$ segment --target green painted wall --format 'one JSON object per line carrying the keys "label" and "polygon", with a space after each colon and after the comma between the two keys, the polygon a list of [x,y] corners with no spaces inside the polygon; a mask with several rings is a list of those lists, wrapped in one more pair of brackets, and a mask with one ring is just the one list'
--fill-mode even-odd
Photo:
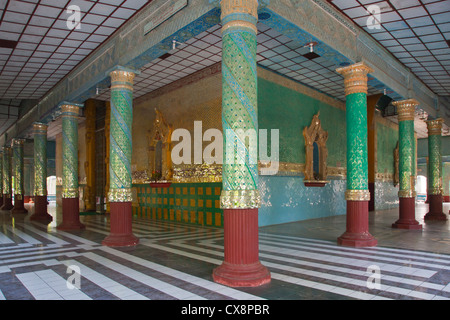
{"label": "green painted wall", "polygon": [[376,154],[377,160],[377,167],[376,172],[383,173],[394,173],[394,150],[396,146],[398,139],[398,130],[385,125],[381,123],[377,122],[377,150]]}
{"label": "green painted wall", "polygon": [[319,111],[322,128],[328,132],[328,139],[327,144],[328,152],[327,165],[332,166],[346,167],[346,141],[345,110],[339,109],[301,93],[261,78],[258,78],[258,113],[259,129],[279,129],[280,142],[279,146],[280,162],[305,163],[305,147],[303,135],[303,129],[311,124],[312,117]]}

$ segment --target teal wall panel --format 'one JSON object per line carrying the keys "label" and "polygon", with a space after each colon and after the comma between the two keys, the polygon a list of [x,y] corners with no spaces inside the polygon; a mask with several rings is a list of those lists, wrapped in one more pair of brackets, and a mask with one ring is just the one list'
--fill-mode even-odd
{"label": "teal wall panel", "polygon": [[344,193],[346,189],[346,180],[331,180],[325,187],[305,187],[303,183],[303,178],[299,177],[275,176],[260,176],[259,183],[259,189],[261,197],[261,206],[259,210],[259,226],[264,226],[325,217],[346,214],[346,202],[344,197]]}
{"label": "teal wall panel", "polygon": [[399,200],[398,196],[399,186],[395,187],[392,182],[387,182],[375,181],[375,210],[383,210],[388,209],[395,208],[399,206]]}
{"label": "teal wall panel", "polygon": [[346,139],[345,110],[334,107],[309,96],[259,77],[258,82],[258,120],[260,129],[279,129],[280,139],[279,149],[281,162],[305,163],[305,147],[303,135],[303,129],[311,124],[312,117],[319,111],[322,128],[328,132],[328,143],[327,141],[328,155],[327,164],[330,166],[345,166],[346,160]]}

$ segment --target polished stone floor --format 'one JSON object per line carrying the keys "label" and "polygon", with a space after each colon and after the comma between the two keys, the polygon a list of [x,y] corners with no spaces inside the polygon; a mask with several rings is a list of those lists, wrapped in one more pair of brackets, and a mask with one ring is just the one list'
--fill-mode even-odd
{"label": "polished stone floor", "polygon": [[[23,217],[13,217],[6,211],[0,212],[0,299],[13,300],[59,300],[64,299],[87,300],[174,300],[225,300],[229,299],[248,300],[279,300],[412,299],[437,300],[450,299],[450,221],[423,222],[423,217],[427,210],[427,204],[417,204],[416,219],[423,224],[423,231],[391,229],[391,225],[398,217],[398,209],[370,212],[370,232],[378,239],[378,246],[371,248],[350,248],[338,246],[335,240],[345,231],[345,215],[260,228],[260,261],[271,270],[272,283],[256,288],[231,288],[212,282],[212,270],[223,261],[223,234],[221,229],[185,225],[136,218],[133,223],[133,233],[141,239],[136,247],[119,249],[102,246],[101,242],[109,233],[109,217],[102,215],[81,216],[80,220],[86,225],[86,230],[75,232],[63,232],[55,229],[61,220],[60,209],[50,202],[49,211],[55,218],[48,226],[28,221],[34,207],[27,205],[30,213]],[[449,213],[450,203],[444,203],[444,212]]]}

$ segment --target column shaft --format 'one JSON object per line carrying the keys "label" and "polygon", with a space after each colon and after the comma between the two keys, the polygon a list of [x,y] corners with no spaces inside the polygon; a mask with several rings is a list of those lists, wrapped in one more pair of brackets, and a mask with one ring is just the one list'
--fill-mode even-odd
{"label": "column shaft", "polygon": [[11,161],[12,151],[10,147],[3,147],[3,173],[2,177],[3,181],[3,204],[0,210],[10,210],[13,208],[12,201],[12,170]]}
{"label": "column shaft", "polygon": [[443,212],[443,198],[442,175],[441,139],[442,119],[438,118],[438,119],[426,121],[428,130],[428,171],[427,188],[429,207],[429,211],[424,218],[426,220],[447,220],[447,216]]}
{"label": "column shaft", "polygon": [[96,141],[95,136],[95,130],[96,108],[94,100],[87,100],[85,107],[85,115],[86,119],[85,124],[86,131],[85,135],[86,141],[86,160],[84,164],[84,167],[86,175],[86,186],[84,198],[85,202],[86,211],[96,211],[96,201],[95,197],[96,193],[95,186],[95,152],[96,148],[95,145]]}
{"label": "column shaft", "polygon": [[3,151],[1,148],[0,153],[0,190],[2,190],[2,194],[0,196],[0,207],[3,206]]}
{"label": "column shaft", "polygon": [[47,223],[53,220],[52,216],[47,213],[47,182],[46,184],[47,175],[47,125],[42,123],[34,123],[33,127],[34,143],[34,203],[35,201],[34,212],[30,219]]}
{"label": "column shaft", "polygon": [[110,234],[103,240],[103,244],[109,246],[132,246],[138,243],[139,239],[132,234],[132,181],[131,168],[132,146],[132,137],[131,133],[132,125],[132,105],[133,81],[135,74],[129,70],[118,68],[110,73],[111,80],[110,123],[110,153],[109,160],[110,186],[108,195],[108,199],[110,204]]}
{"label": "column shaft", "polygon": [[13,139],[13,161],[14,183],[14,206],[11,212],[13,214],[24,214],[28,213],[24,206],[24,139]]}
{"label": "column shaft", "polygon": [[221,0],[222,16],[222,124],[224,135],[223,187],[221,197],[221,204],[224,216],[224,262],[213,271],[213,279],[217,282],[234,287],[245,286],[258,286],[270,282],[270,271],[259,262],[258,233],[258,210],[259,204],[257,150],[258,122],[257,117],[257,79],[256,54],[257,42],[256,33],[257,13],[258,1],[254,0],[249,1]]}
{"label": "column shaft", "polygon": [[395,228],[421,230],[422,226],[415,218],[415,166],[416,160],[415,156],[414,119],[415,107],[419,103],[413,99],[409,99],[392,103],[397,107],[399,126],[399,214],[399,219],[391,226]]}
{"label": "column shaft", "polygon": [[369,233],[368,226],[368,203],[370,199],[370,193],[368,189],[368,171],[367,128],[367,74],[372,70],[363,63],[358,63],[335,70],[344,76],[344,80],[346,99],[347,155],[347,191],[344,193],[347,201],[347,219],[346,232],[338,238],[338,244],[346,246],[358,247],[375,246],[378,241]]}
{"label": "column shaft", "polygon": [[63,163],[62,190],[62,223],[57,228],[61,230],[74,230],[83,229],[85,226],[79,221],[79,201],[78,178],[78,126],[79,106],[73,104],[65,103],[61,105],[62,119],[62,159]]}
{"label": "column shaft", "polygon": [[110,185],[110,160],[109,162],[110,154],[110,116],[111,112],[110,103],[109,101],[105,103],[106,110],[105,117],[105,152],[106,156],[105,157],[105,190],[106,200],[105,202],[106,210],[105,210],[108,214],[110,211],[110,207],[108,197]]}

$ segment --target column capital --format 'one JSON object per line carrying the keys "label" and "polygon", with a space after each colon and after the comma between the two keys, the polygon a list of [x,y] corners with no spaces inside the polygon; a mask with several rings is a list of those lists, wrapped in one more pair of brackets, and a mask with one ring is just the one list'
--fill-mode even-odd
{"label": "column capital", "polygon": [[61,107],[61,115],[64,116],[69,116],[78,117],[79,115],[79,111],[80,107],[78,105],[68,104],[63,104],[59,107]]}
{"label": "column capital", "polygon": [[12,144],[15,145],[23,145],[25,141],[25,139],[21,138],[15,138],[12,140]]}
{"label": "column capital", "polygon": [[48,125],[43,123],[38,122],[34,122],[33,125],[33,134],[47,134],[47,131]]}
{"label": "column capital", "polygon": [[121,66],[117,66],[107,71],[107,75],[111,78],[111,89],[116,88],[125,88],[131,90],[133,90],[133,82],[136,75],[137,75],[141,73],[137,70]]}
{"label": "column capital", "polygon": [[441,135],[443,119],[442,118],[438,118],[436,119],[428,120],[424,121],[427,123],[428,133],[429,137],[431,135]]}
{"label": "column capital", "polygon": [[222,28],[222,33],[231,28],[250,29],[257,33],[257,29],[256,25],[258,18],[257,10],[259,5],[258,0],[220,0]]}
{"label": "column capital", "polygon": [[359,62],[348,66],[336,69],[336,72],[344,76],[345,96],[353,93],[363,93],[367,94],[368,89],[367,82],[368,79],[367,74],[373,72],[373,69],[368,66],[363,62]]}
{"label": "column capital", "polygon": [[397,109],[398,117],[398,121],[414,120],[415,107],[420,104],[417,100],[413,99],[408,99],[406,100],[396,101],[392,103]]}

